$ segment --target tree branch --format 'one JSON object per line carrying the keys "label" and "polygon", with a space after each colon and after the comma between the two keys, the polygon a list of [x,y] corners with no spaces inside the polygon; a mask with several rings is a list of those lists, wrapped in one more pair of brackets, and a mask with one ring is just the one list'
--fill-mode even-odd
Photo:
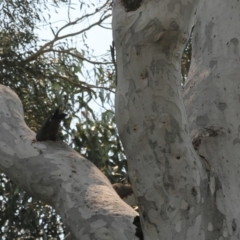
{"label": "tree branch", "polygon": [[106,7],[109,1],[110,0],[107,0],[105,4],[103,5],[98,9],[97,9],[93,12],[89,14],[87,14],[83,16],[80,18],[79,18],[72,22],[67,23],[67,24],[60,28],[56,34],[58,36],[62,30],[63,30],[68,27],[76,24],[79,23],[85,19],[89,18],[89,17],[94,15],[99,12]]}
{"label": "tree branch", "polygon": [[55,79],[53,78],[58,79],[56,78],[62,79],[69,82],[75,86],[76,86],[82,89],[87,89],[91,88],[102,89],[109,91],[113,93],[114,93],[116,92],[110,89],[110,88],[98,86],[86,83],[87,82],[79,81],[79,83],[76,82],[70,79],[69,77],[56,74],[51,74],[53,75],[46,75],[45,74],[46,78]]}
{"label": "tree branch", "polygon": [[[92,64],[99,64],[103,65],[112,64],[112,62],[105,62],[93,61],[88,59],[81,56],[80,53],[76,54],[75,54],[71,52],[70,53],[71,49],[67,50],[69,49],[65,50],[53,50],[55,49],[47,51],[49,52],[52,51],[50,52],[64,53],[68,54],[72,56],[88,62]],[[47,52],[46,50],[45,52]]]}
{"label": "tree branch", "polygon": [[[26,63],[34,60],[44,53],[46,48],[52,45],[56,42],[62,39],[70,37],[75,36],[84,32],[88,30],[97,25],[100,25],[103,21],[111,16],[111,14],[110,14],[108,15],[107,15],[98,21],[90,25],[86,28],[85,28],[80,31],[68,34],[62,36],[58,36],[60,32],[60,30],[63,30],[66,26],[70,26],[72,24],[70,23],[69,23],[64,26],[58,31],[53,40],[52,40],[40,47],[40,49],[33,54],[22,61],[22,62]],[[49,48],[52,50],[52,47]]]}
{"label": "tree branch", "polygon": [[133,220],[137,213],[120,199],[105,176],[89,161],[80,155],[63,142],[57,142],[49,141],[32,143],[36,134],[28,128],[24,120],[22,104],[16,94],[7,87],[0,85],[0,123],[0,169],[13,181],[20,187],[35,197],[54,207],[71,233],[72,239],[89,239],[93,240],[97,239],[134,240],[139,239],[135,236],[136,228],[133,224]]}

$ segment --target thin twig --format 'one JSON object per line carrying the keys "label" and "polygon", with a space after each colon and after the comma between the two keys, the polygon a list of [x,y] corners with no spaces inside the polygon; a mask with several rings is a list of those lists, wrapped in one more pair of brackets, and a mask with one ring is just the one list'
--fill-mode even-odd
{"label": "thin twig", "polygon": [[[72,37],[76,35],[80,34],[86,31],[91,29],[93,27],[97,25],[100,25],[103,21],[111,16],[111,14],[107,15],[105,17],[98,21],[90,25],[86,28],[85,28],[80,31],[74,33],[68,34],[62,36],[58,36],[60,32],[60,30],[62,30],[68,25],[68,26],[72,25],[70,23],[62,27],[56,34],[53,40],[52,40],[40,47],[40,49],[36,52],[22,61],[23,63],[29,62],[34,60],[44,53],[44,52],[49,51],[49,49],[47,50],[46,48],[55,43],[55,42],[65,38]],[[50,50],[52,50],[51,47]]]}
{"label": "thin twig", "polygon": [[[45,77],[53,79],[55,78],[55,79],[59,78],[69,82],[72,84],[81,88],[87,89],[91,88],[92,90],[92,88],[103,89],[111,92],[114,93],[114,91],[109,88],[105,87],[102,87],[86,83],[87,82],[80,82],[83,84],[80,84],[76,82],[65,76],[54,74],[50,75],[45,75]],[[82,85],[84,84],[87,86]]]}

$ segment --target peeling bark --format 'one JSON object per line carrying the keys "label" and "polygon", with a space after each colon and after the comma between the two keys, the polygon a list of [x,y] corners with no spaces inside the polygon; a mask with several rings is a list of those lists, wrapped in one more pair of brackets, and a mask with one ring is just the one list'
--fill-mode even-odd
{"label": "peeling bark", "polygon": [[52,206],[62,218],[64,223],[71,233],[68,239],[88,240],[101,239],[127,240],[138,239],[135,235],[138,229],[133,223],[134,219],[138,214],[129,206],[121,200],[106,177],[89,161],[80,155],[63,142],[54,142],[50,141],[38,142],[32,142],[35,138],[36,134],[28,128],[24,121],[22,104],[16,94],[8,88],[0,85],[0,169],[13,181],[34,197]]}

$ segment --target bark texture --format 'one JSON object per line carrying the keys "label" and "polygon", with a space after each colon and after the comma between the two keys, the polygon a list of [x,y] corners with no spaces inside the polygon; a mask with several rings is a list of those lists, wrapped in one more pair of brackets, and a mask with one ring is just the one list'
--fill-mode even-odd
{"label": "bark texture", "polygon": [[[240,48],[239,44],[240,36],[240,5],[239,1],[202,1],[201,7],[199,8],[197,20],[194,30],[192,39],[193,45],[192,60],[189,75],[189,79],[186,85],[185,90],[184,97],[187,108],[187,113],[190,124],[190,130],[194,145],[198,153],[209,170],[211,191],[214,196],[217,208],[223,216],[222,222],[219,226],[222,234],[222,239],[240,239],[240,147],[240,83],[239,79],[240,67]],[[218,227],[216,218],[208,221],[209,229],[213,230]]]}
{"label": "bark texture", "polygon": [[36,134],[28,128],[24,121],[22,105],[16,94],[8,88],[0,85],[0,169],[12,180],[26,191],[37,198],[54,207],[71,233],[69,239],[84,240],[105,239],[123,240],[138,239],[135,235],[137,229],[133,223],[134,219],[138,214],[129,206],[120,199],[105,176],[89,161],[81,156],[64,143],[48,141],[33,143]]}
{"label": "bark texture", "polygon": [[[144,231],[144,239],[185,240],[223,239],[226,235],[226,223],[223,211],[216,205],[217,194],[224,194],[221,189],[221,184],[215,176],[208,161],[204,158],[199,157],[193,146],[189,131],[185,107],[183,103],[181,81],[181,56],[199,11],[204,11],[204,2],[167,0],[160,1],[148,0],[143,0],[139,8],[133,11],[127,11],[121,0],[115,0],[113,11],[113,34],[117,55],[117,68],[116,119],[121,139],[128,158],[129,172],[134,192],[137,197]],[[205,92],[200,92],[197,87],[194,91],[206,98]],[[189,112],[189,118],[196,109],[193,102],[192,108]],[[224,104],[220,101],[217,106],[224,109]],[[209,117],[204,117],[198,121],[203,122]],[[205,50],[210,46],[206,42]],[[189,89],[190,93],[194,94],[193,90]],[[190,121],[196,121],[190,117]],[[215,0],[215,11],[217,5]]]}

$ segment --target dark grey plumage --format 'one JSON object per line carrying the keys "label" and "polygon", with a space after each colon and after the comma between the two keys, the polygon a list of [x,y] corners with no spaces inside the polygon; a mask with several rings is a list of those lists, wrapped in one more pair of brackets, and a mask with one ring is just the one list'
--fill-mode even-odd
{"label": "dark grey plumage", "polygon": [[67,115],[67,114],[59,112],[59,109],[56,109],[54,113],[50,115],[44,123],[37,132],[36,137],[37,141],[56,141],[57,139],[58,132],[61,121],[64,120]]}

